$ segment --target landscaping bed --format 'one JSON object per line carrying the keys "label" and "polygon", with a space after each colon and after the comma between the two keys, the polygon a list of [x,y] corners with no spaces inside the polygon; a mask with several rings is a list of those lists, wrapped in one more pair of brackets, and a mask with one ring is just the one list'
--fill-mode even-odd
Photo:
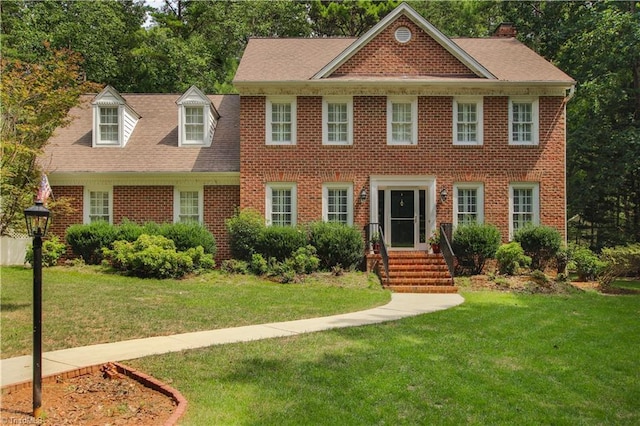
{"label": "landscaping bed", "polygon": [[156,380],[122,365],[112,363],[102,366],[97,366],[50,377],[44,379],[42,389],[42,419],[36,420],[32,414],[32,386],[31,382],[7,387],[2,391],[1,420],[2,424],[33,424],[102,426],[107,425],[173,425],[184,411],[187,402],[178,392]]}

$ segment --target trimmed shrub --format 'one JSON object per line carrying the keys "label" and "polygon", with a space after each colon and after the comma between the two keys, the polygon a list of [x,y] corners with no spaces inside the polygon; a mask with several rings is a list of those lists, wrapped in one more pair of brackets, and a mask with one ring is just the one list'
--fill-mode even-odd
{"label": "trimmed shrub", "polygon": [[570,268],[575,270],[578,275],[580,281],[591,281],[596,279],[604,270],[607,265],[602,261],[589,248],[584,247],[575,246],[571,248],[571,256]]}
{"label": "trimmed shrub", "polygon": [[[65,244],[60,241],[59,237],[52,235],[50,237],[43,241],[42,248],[42,266],[47,267],[56,266],[59,260],[66,250]],[[28,245],[26,253],[25,260],[33,266],[33,247]]]}
{"label": "trimmed shrub", "polygon": [[458,260],[458,270],[463,274],[481,274],[487,259],[494,258],[497,251],[500,245],[500,232],[495,226],[491,225],[469,224],[470,225],[459,226],[453,235],[452,248]]}
{"label": "trimmed shrub", "polygon": [[250,209],[238,211],[234,216],[226,220],[225,223],[230,239],[230,249],[234,258],[243,260],[250,261],[257,247],[263,232],[266,228],[264,217],[258,211]]}
{"label": "trimmed shrub", "polygon": [[274,258],[279,261],[283,261],[290,256],[297,250],[302,247],[306,246],[307,242],[306,234],[300,229],[296,227],[284,226],[269,226],[263,230],[257,243],[256,251],[261,254],[266,258]]}
{"label": "trimmed shrub", "polygon": [[309,239],[309,243],[316,248],[317,256],[320,260],[322,269],[330,270],[337,266],[347,269],[352,269],[360,263],[364,255],[364,242],[361,232],[357,228],[337,223],[316,222],[310,225]]}
{"label": "trimmed shrub", "polygon": [[104,221],[98,221],[90,224],[84,225],[79,224],[70,226],[66,232],[66,241],[71,248],[74,254],[81,256],[86,264],[100,264],[102,260],[102,248],[110,248],[117,236],[116,228]]}
{"label": "trimmed shrub", "polygon": [[516,274],[520,268],[527,267],[531,264],[531,258],[525,255],[523,250],[519,243],[514,241],[500,246],[496,252],[495,256],[497,261],[498,269],[501,274],[512,275]]}
{"label": "trimmed shrub", "polygon": [[548,263],[555,258],[562,244],[562,238],[559,232],[554,228],[546,226],[533,226],[529,225],[517,231],[514,236],[514,240],[520,243],[526,255],[530,256],[532,260],[531,265],[532,269],[544,270]]}
{"label": "trimmed shrub", "polygon": [[131,242],[136,241],[140,235],[144,234],[155,235],[159,232],[147,232],[142,225],[140,225],[125,218],[119,225],[115,227],[116,231],[116,240],[123,240]]}
{"label": "trimmed shrub", "polygon": [[159,234],[173,241],[178,251],[183,251],[200,246],[204,249],[204,252],[215,256],[216,250],[216,244],[214,236],[201,224],[194,222],[184,223],[164,224],[159,227]]}
{"label": "trimmed shrub", "polygon": [[134,243],[122,240],[113,242],[113,249],[103,248],[105,259],[112,267],[127,274],[143,278],[180,278],[188,273],[212,268],[215,264],[211,255],[204,252],[203,247],[192,248],[185,252],[177,251],[173,241],[163,236],[142,234]]}

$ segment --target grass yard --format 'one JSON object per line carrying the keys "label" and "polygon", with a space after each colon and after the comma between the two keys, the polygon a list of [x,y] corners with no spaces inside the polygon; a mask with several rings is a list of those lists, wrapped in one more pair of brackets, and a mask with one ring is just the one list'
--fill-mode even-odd
{"label": "grass yard", "polygon": [[[380,288],[377,278],[363,273],[351,273],[336,277],[326,274],[308,278],[301,284],[278,284],[252,276],[234,276],[216,272],[183,280],[165,280],[141,279],[102,273],[100,267],[56,267],[43,270],[43,350],[48,351],[85,345],[161,335],[307,318],[361,310],[385,304],[390,300],[390,294]],[[32,270],[19,267],[2,267],[0,271],[0,349],[2,358],[30,354],[32,350]]]}
{"label": "grass yard", "polygon": [[609,296],[591,292],[562,295],[537,295],[484,291],[463,293],[466,303],[453,309],[380,325],[323,332],[287,338],[221,346],[135,360],[127,363],[167,382],[181,391],[190,402],[183,425],[239,424],[316,425],[428,424],[557,425],[640,425],[640,296]]}

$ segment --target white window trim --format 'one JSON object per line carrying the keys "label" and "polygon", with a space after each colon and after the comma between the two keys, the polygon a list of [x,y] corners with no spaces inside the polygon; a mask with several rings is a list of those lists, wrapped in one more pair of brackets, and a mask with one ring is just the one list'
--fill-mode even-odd
{"label": "white window trim", "polygon": [[[408,146],[417,145],[418,137],[418,99],[414,96],[408,96],[398,97],[395,96],[387,98],[387,145]],[[393,142],[392,121],[392,105],[395,103],[411,103],[412,125],[412,134],[410,143],[402,142]]]}
{"label": "white window trim", "polygon": [[513,182],[509,184],[509,216],[508,220],[509,224],[509,239],[512,240],[514,235],[513,217],[514,211],[513,189],[532,189],[533,205],[533,217],[532,224],[536,226],[540,225],[540,200],[539,183],[527,182]]}
{"label": "white window trim", "polygon": [[174,197],[173,207],[174,205],[173,219],[174,223],[180,223],[180,192],[198,192],[198,221],[200,224],[204,223],[203,218],[203,208],[204,204],[203,199],[203,186],[179,186],[174,188]]}
{"label": "white window trim", "polygon": [[91,206],[90,199],[90,192],[108,192],[109,202],[109,223],[113,223],[113,186],[85,186],[83,196],[83,220],[84,224],[91,224],[90,213]]}
{"label": "white window trim", "polygon": [[[509,118],[509,144],[517,146],[535,146],[539,144],[539,99],[532,97],[514,97],[509,99],[509,108],[508,112]],[[532,105],[533,124],[532,133],[532,142],[514,141],[513,138],[513,103],[531,103]]]}
{"label": "white window trim", "polygon": [[324,222],[328,222],[328,192],[330,189],[343,190],[347,190],[347,225],[352,226],[353,224],[354,199],[353,194],[353,184],[351,183],[339,182],[323,184],[322,191],[322,219]]}
{"label": "white window trim", "polygon": [[[353,101],[352,97],[331,97],[323,97],[322,115],[323,141],[323,145],[353,145]],[[347,107],[347,142],[335,141],[329,141],[328,134],[329,136],[328,125],[328,105],[332,103],[346,103]]]}
{"label": "white window trim", "polygon": [[[98,104],[94,105],[94,114],[93,145],[96,146],[105,146],[118,147],[122,145],[123,135],[123,124],[124,106],[119,104]],[[101,108],[117,108],[118,132],[117,130],[118,137],[117,141],[109,141],[103,142],[101,138],[100,126],[101,122]]]}
{"label": "white window trim", "polygon": [[267,226],[272,226],[272,189],[287,189],[291,190],[291,226],[296,226],[297,222],[297,187],[296,183],[288,182],[275,182],[266,184],[265,199],[265,217]]}
{"label": "white window trim", "polygon": [[[266,145],[296,145],[297,135],[296,128],[297,130],[297,101],[296,97],[268,97],[266,100],[266,120],[265,137]],[[272,141],[272,103],[291,103],[291,141]]]}
{"label": "white window trim", "polygon": [[[209,145],[210,137],[209,133],[210,123],[210,104],[204,104],[186,103],[180,105],[179,122],[179,127],[180,131],[179,136],[179,146],[205,146]],[[200,141],[193,141],[187,140],[186,124],[186,108],[188,107],[203,108],[203,139]]]}
{"label": "white window trim", "polygon": [[[483,97],[456,97],[453,101],[453,145],[483,145]],[[458,140],[458,103],[467,104],[475,103],[477,111],[477,126],[476,133],[477,139],[475,142],[463,141]]]}
{"label": "white window trim", "polygon": [[465,182],[463,183],[454,183],[453,188],[454,188],[453,209],[453,224],[454,228],[458,226],[458,189],[475,189],[477,192],[477,224],[484,224],[484,184],[480,182]]}

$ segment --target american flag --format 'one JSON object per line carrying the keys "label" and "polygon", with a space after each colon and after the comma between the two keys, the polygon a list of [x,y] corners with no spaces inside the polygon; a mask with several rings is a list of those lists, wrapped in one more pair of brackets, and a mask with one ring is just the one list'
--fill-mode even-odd
{"label": "american flag", "polygon": [[52,194],[52,190],[47,177],[46,174],[43,174],[41,179],[39,188],[37,194],[37,200],[41,201],[45,206],[48,199]]}

